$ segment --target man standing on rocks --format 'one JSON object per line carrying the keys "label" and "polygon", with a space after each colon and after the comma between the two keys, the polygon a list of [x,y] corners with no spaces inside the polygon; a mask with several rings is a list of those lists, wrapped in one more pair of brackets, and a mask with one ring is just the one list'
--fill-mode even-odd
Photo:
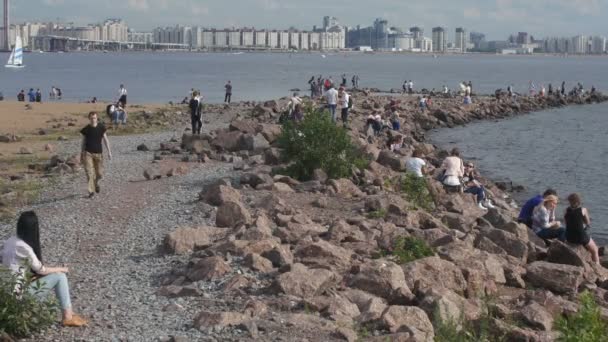
{"label": "man standing on rocks", "polygon": [[106,134],[106,127],[102,124],[98,122],[98,117],[96,112],[90,112],[88,116],[90,123],[80,131],[83,136],[82,144],[81,161],[84,164],[88,182],[88,197],[92,198],[95,194],[100,192],[99,180],[102,178],[103,162],[103,155],[102,140],[105,145],[108,152],[108,157],[110,161],[112,157],[109,141]]}
{"label": "man standing on rocks", "polygon": [[225,86],[225,97],[224,102],[230,104],[231,101],[232,89],[231,81],[229,79],[227,83]]}
{"label": "man standing on rocks", "polygon": [[333,84],[330,84],[328,90],[324,93],[327,103],[327,107],[331,115],[332,121],[332,122],[336,123],[336,110],[338,98],[338,91],[334,88]]}
{"label": "man standing on rocks", "polygon": [[200,134],[202,126],[202,116],[201,112],[202,108],[202,98],[197,91],[192,91],[191,98],[189,102],[189,106],[191,114],[192,134]]}
{"label": "man standing on rocks", "polygon": [[341,118],[343,123],[343,127],[346,128],[347,126],[349,111],[351,103],[350,95],[347,93],[344,87],[340,87],[339,95],[341,108]]}
{"label": "man standing on rocks", "polygon": [[119,90],[119,98],[118,102],[121,102],[123,108],[127,106],[127,91],[123,84],[121,84]]}

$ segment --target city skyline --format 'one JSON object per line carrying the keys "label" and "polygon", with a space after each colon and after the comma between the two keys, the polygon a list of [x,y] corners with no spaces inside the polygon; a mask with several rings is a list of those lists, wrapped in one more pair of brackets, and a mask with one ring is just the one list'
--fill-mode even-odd
{"label": "city skyline", "polygon": [[465,26],[469,31],[477,31],[485,33],[488,39],[503,39],[513,32],[526,31],[537,37],[568,36],[583,34],[593,34],[608,35],[608,29],[602,22],[602,13],[608,13],[608,5],[598,0],[539,0],[532,2],[520,0],[498,0],[494,1],[462,0],[455,4],[449,1],[429,1],[422,3],[405,3],[395,0],[378,0],[372,3],[364,2],[360,4],[338,0],[332,2],[313,0],[306,2],[287,0],[233,0],[228,7],[225,3],[191,0],[107,0],[103,2],[79,0],[11,0],[12,23],[28,21],[58,21],[73,22],[78,25],[100,22],[106,17],[119,17],[128,22],[130,27],[140,31],[151,31],[157,26],[192,25],[220,28],[241,27],[255,27],[277,29],[286,29],[290,27],[306,30],[314,25],[321,26],[318,18],[326,15],[338,17],[343,25],[350,27],[367,25],[377,16],[388,20],[392,26],[403,27],[420,26],[431,32],[432,27],[440,26],[452,29]]}

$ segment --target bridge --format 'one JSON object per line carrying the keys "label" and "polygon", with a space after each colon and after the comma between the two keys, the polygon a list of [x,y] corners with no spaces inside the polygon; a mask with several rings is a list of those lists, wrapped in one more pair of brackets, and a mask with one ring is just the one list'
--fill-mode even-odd
{"label": "bridge", "polygon": [[56,52],[61,51],[65,52],[72,51],[108,51],[135,50],[189,50],[193,47],[187,44],[156,43],[138,42],[123,42],[95,40],[88,40],[70,37],[50,35],[32,37],[33,43],[31,50],[38,50],[50,52]]}

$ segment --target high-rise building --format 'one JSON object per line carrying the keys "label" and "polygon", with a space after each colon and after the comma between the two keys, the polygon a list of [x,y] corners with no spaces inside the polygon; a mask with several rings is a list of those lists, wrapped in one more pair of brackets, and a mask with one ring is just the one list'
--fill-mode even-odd
{"label": "high-rise building", "polygon": [[332,27],[340,25],[339,24],[339,22],[337,18],[332,16],[325,16],[323,19],[323,30],[326,30]]}
{"label": "high-rise building", "polygon": [[571,39],[572,43],[568,52],[574,54],[584,54],[588,52],[588,39],[586,36],[582,35],[577,35],[579,36],[576,36]]}
{"label": "high-rise building", "polygon": [[526,32],[518,32],[517,38],[516,39],[516,43],[519,44],[529,44],[531,43],[531,39],[530,35]]}
{"label": "high-rise building", "polygon": [[471,32],[469,36],[471,42],[476,50],[483,50],[484,45],[487,45],[486,40],[485,34],[477,32]]}
{"label": "high-rise building", "polygon": [[592,42],[591,51],[594,54],[604,54],[606,51],[606,38],[601,36],[596,36],[592,38]]}
{"label": "high-rise building", "polygon": [[438,52],[442,53],[446,51],[447,43],[446,31],[445,28],[441,27],[436,27],[432,29],[432,38],[433,52]]}
{"label": "high-rise building", "polygon": [[418,40],[422,38],[424,33],[424,30],[421,28],[417,26],[414,26],[409,29],[411,34],[412,34],[414,40]]}
{"label": "high-rise building", "polygon": [[384,19],[379,18],[374,21],[375,40],[372,41],[372,48],[379,50],[388,49],[388,21]]}
{"label": "high-rise building", "polygon": [[11,45],[9,39],[10,33],[9,4],[9,0],[4,0],[3,17],[3,34],[4,46],[3,48],[8,51],[9,50]]}
{"label": "high-rise building", "polygon": [[468,39],[467,32],[464,28],[460,27],[455,29],[455,48],[464,53],[467,51]]}

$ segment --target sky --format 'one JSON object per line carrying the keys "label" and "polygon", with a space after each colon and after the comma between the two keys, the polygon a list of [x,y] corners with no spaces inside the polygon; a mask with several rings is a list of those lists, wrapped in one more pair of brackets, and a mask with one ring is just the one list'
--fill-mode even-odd
{"label": "sky", "polygon": [[420,26],[424,28],[426,36],[430,36],[432,27],[443,26],[453,32],[455,27],[464,27],[468,30],[485,33],[488,39],[505,40],[509,34],[525,30],[537,38],[549,36],[608,35],[608,25],[603,21],[608,13],[608,0],[384,0],[193,0],[10,0],[12,22],[33,21],[60,21],[78,24],[96,23],[110,17],[124,19],[130,27],[140,31],[150,30],[157,26],[192,25],[215,28],[248,27],[275,29],[286,29],[290,27],[309,30],[314,25],[321,26],[323,16],[336,16],[341,24],[348,26],[369,26],[378,17],[387,19],[390,26],[405,28]]}

